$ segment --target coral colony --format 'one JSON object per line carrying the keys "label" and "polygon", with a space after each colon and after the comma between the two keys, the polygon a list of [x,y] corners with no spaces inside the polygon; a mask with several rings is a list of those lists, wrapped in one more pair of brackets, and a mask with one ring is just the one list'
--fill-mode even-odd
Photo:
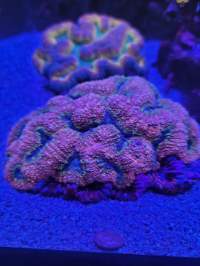
{"label": "coral colony", "polygon": [[143,38],[139,32],[124,21],[107,16],[94,14],[90,14],[81,16],[76,24],[69,22],[63,22],[53,26],[46,30],[43,35],[41,48],[37,49],[33,56],[33,61],[40,73],[48,79],[48,88],[57,93],[62,93],[67,91],[73,86],[81,82],[100,79],[117,74],[122,75],[143,75],[145,71],[145,64],[144,59],[141,55],[141,49],[143,45]]}
{"label": "coral colony", "polygon": [[188,30],[182,29],[177,34],[173,41],[166,41],[162,43],[159,54],[158,61],[158,67],[162,75],[169,80],[171,86],[173,85],[178,86],[184,89],[188,89],[192,90],[196,89],[200,89],[200,75],[199,77],[200,69],[200,38]]}
{"label": "coral colony", "polygon": [[199,32],[200,24],[200,1],[178,0],[176,2],[172,1],[169,3],[173,4],[174,9],[171,10],[176,9],[181,19],[181,25],[180,23],[177,31],[174,37],[162,42],[161,45],[158,57],[158,68],[163,77],[168,80],[169,87],[178,87],[182,89],[188,89],[192,91],[200,90],[200,78],[199,74],[200,70],[200,30]]}
{"label": "coral colony", "polygon": [[[160,97],[155,87],[144,79],[138,76],[130,77],[114,76],[103,80],[86,82],[78,85],[69,91],[69,95],[52,97],[44,107],[33,112],[20,120],[10,132],[7,149],[8,159],[5,170],[6,178],[14,188],[23,191],[29,191],[51,196],[60,196],[66,199],[77,199],[83,202],[95,202],[105,199],[134,200],[146,191],[151,190],[167,194],[174,194],[181,193],[190,188],[195,181],[200,178],[200,131],[197,123],[180,104],[176,103],[171,100]],[[78,30],[80,39],[84,38]]]}

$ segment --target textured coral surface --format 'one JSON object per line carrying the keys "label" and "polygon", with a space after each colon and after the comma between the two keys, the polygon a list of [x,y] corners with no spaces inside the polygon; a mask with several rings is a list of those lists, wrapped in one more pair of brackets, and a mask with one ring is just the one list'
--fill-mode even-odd
{"label": "textured coral surface", "polygon": [[47,29],[44,33],[41,48],[37,49],[33,56],[33,61],[40,73],[47,77],[49,83],[48,87],[58,94],[66,91],[73,86],[80,82],[99,79],[107,77],[116,74],[132,75],[137,74],[144,74],[145,68],[144,58],[141,56],[140,52],[143,45],[143,38],[139,32],[124,21],[107,16],[94,14],[90,14],[81,16],[76,24],[68,21],[57,24]]}
{"label": "textured coral surface", "polygon": [[84,202],[95,201],[109,197],[123,199],[134,199],[149,188],[165,193],[173,194],[181,192],[190,187],[194,180],[199,177],[199,171],[190,172],[190,164],[194,165],[200,157],[200,136],[198,124],[191,118],[186,110],[179,104],[159,96],[155,87],[144,79],[137,76],[127,78],[123,76],[115,76],[104,80],[87,82],[78,85],[69,92],[69,96],[58,96],[50,99],[45,107],[33,112],[19,121],[10,133],[7,150],[8,158],[5,174],[7,179],[17,190],[30,190],[49,195],[63,195],[67,198],[77,198]]}

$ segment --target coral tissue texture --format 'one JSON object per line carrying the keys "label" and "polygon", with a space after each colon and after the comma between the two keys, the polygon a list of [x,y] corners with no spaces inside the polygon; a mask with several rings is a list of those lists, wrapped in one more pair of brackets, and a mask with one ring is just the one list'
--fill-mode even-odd
{"label": "coral tissue texture", "polygon": [[57,93],[61,93],[66,91],[73,86],[84,81],[94,80],[104,78],[116,74],[132,75],[137,74],[144,75],[145,69],[144,59],[140,53],[143,43],[143,38],[139,32],[124,21],[107,16],[94,14],[90,14],[81,16],[76,24],[69,22],[63,22],[55,25],[47,29],[43,34],[41,48],[37,49],[33,56],[33,61],[40,73],[47,77],[50,89]]}
{"label": "coral tissue texture", "polygon": [[200,177],[199,165],[200,151],[200,134],[198,125],[181,105],[168,99],[161,98],[153,85],[137,75],[133,77],[115,76],[103,80],[86,82],[78,85],[70,91],[68,96],[57,96],[49,100],[46,106],[28,115],[17,123],[10,132],[7,149],[8,159],[5,170],[5,176],[12,186],[20,190],[27,191],[40,192],[45,195],[61,195],[67,198],[76,198],[85,202],[96,201],[107,198],[115,198],[124,200],[135,199],[149,188],[162,193],[173,194],[184,191],[190,187],[196,179]]}

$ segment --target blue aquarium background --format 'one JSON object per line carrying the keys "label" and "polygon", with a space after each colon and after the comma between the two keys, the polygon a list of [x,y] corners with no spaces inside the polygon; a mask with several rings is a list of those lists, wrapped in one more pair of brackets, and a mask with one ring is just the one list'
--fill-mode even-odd
{"label": "blue aquarium background", "polygon": [[48,197],[19,192],[12,188],[4,178],[4,168],[6,161],[6,147],[8,134],[13,125],[22,117],[39,107],[43,106],[53,95],[51,91],[45,89],[46,81],[36,70],[32,61],[33,52],[40,46],[42,30],[56,22],[66,20],[75,20],[84,13],[93,12],[109,15],[124,19],[140,30],[146,40],[141,53],[145,56],[148,70],[147,79],[155,84],[161,95],[168,97],[182,104],[189,110],[191,115],[200,123],[200,95],[198,87],[193,90],[183,89],[176,84],[168,88],[169,80],[160,73],[158,67],[158,56],[161,43],[166,40],[173,42],[176,32],[185,23],[181,18],[182,7],[185,13],[193,17],[197,7],[198,1],[192,1],[192,6],[178,7],[173,9],[173,5],[169,8],[169,1],[96,1],[91,0],[77,1],[60,0],[56,1],[14,1],[8,0],[0,3],[0,63],[0,247],[14,247],[59,250],[88,251],[100,252],[94,242],[95,234],[103,230],[113,230],[121,235],[124,240],[124,246],[116,252],[146,255],[156,255],[194,257],[198,257],[200,248],[200,203],[199,199],[200,191],[200,183],[196,183],[191,189],[183,194],[172,196],[162,195],[151,192],[146,193],[136,201],[128,201],[106,200],[91,204],[83,204],[77,201],[65,200],[61,198]]}

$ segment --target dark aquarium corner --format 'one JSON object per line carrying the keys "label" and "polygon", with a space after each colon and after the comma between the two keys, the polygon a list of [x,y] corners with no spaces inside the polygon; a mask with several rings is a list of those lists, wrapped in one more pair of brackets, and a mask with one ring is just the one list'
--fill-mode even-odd
{"label": "dark aquarium corner", "polygon": [[119,266],[124,265],[182,265],[200,265],[200,106],[200,0],[32,0],[0,0],[0,264],[5,266],[16,265],[71,265]]}

